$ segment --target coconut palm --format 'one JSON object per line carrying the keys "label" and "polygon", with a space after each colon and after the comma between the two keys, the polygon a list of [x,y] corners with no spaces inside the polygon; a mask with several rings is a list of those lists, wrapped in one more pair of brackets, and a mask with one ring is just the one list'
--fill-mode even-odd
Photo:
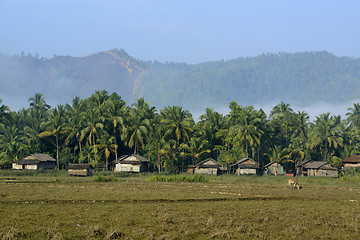
{"label": "coconut palm", "polygon": [[182,155],[189,156],[192,158],[192,163],[194,166],[196,162],[197,163],[201,155],[206,154],[204,153],[209,153],[211,152],[208,145],[208,141],[200,139],[201,138],[196,137],[192,137],[187,143],[182,144],[182,146],[181,146],[185,151]]}
{"label": "coconut palm", "polygon": [[348,124],[349,122],[350,126],[355,128],[360,129],[360,103],[355,103],[352,108],[348,108],[348,112],[346,113]]}
{"label": "coconut palm", "polygon": [[339,123],[339,118],[330,117],[330,113],[325,113],[316,117],[315,124],[313,128],[313,134],[311,139],[311,143],[312,147],[319,147],[323,153],[323,157],[324,161],[328,160],[329,149],[333,148],[334,149],[338,148],[338,146],[343,147],[343,140],[340,136],[336,128]]}
{"label": "coconut palm", "polygon": [[127,110],[126,107],[125,102],[116,100],[113,100],[109,99],[105,107],[105,114],[104,114],[106,119],[110,124],[113,129],[113,135],[114,143],[116,147],[115,154],[115,159],[119,158],[118,157],[117,148],[118,147],[117,142],[117,135],[116,133],[118,132],[120,136],[120,139],[124,140],[125,138],[127,129],[125,125],[124,116]]}
{"label": "coconut palm", "polygon": [[40,138],[51,137],[55,137],[56,155],[57,166],[59,170],[59,137],[69,131],[66,129],[65,120],[65,113],[64,106],[62,105],[58,105],[56,109],[55,107],[51,112],[50,116],[49,121],[43,123],[46,127],[45,126],[46,131],[41,132],[39,135]]}
{"label": "coconut palm", "polygon": [[129,127],[128,133],[129,137],[128,145],[130,148],[134,147],[134,154],[136,154],[137,150],[141,147],[143,150],[145,146],[145,140],[147,137],[148,132],[150,128],[150,120],[144,117],[144,113],[135,109],[130,109],[130,118],[129,122],[132,124]]}
{"label": "coconut palm", "polygon": [[108,171],[109,161],[109,159],[111,152],[115,153],[117,148],[117,147],[114,143],[114,137],[109,135],[106,131],[102,131],[99,138],[97,140],[97,144],[95,144],[95,148],[100,150],[99,153],[102,154],[103,152],[105,159],[105,170]]}
{"label": "coconut palm", "polygon": [[[274,146],[271,151],[271,154],[265,153],[269,158],[270,162],[275,162],[281,164],[286,162],[293,161],[289,152],[289,149],[287,148],[283,148],[282,150],[281,146]],[[277,175],[277,172],[275,172],[275,175]]]}
{"label": "coconut palm", "polygon": [[165,107],[165,109],[161,111],[161,115],[162,117],[161,122],[163,125],[166,130],[167,128],[165,135],[168,137],[176,140],[178,147],[183,142],[187,140],[189,140],[189,134],[194,131],[193,130],[193,126],[194,122],[191,115],[187,110],[183,110],[182,107],[177,106],[174,106],[170,107]]}
{"label": "coconut palm", "polygon": [[77,148],[78,148],[80,153],[82,150],[81,137],[81,133],[84,128],[83,125],[85,119],[84,118],[84,113],[85,105],[84,101],[79,98],[80,97],[75,97],[74,99],[73,97],[72,105],[67,104],[65,107],[67,109],[68,127],[69,134],[65,140],[65,144],[68,145],[71,143],[78,141],[77,142],[78,147],[74,146],[74,155]]}
{"label": "coconut palm", "polygon": [[10,110],[9,107],[3,104],[2,105],[2,101],[0,98],[0,124],[4,122],[6,117],[6,116]]}
{"label": "coconut palm", "polygon": [[96,150],[95,146],[97,137],[99,135],[99,131],[103,129],[104,126],[103,123],[104,118],[100,115],[100,110],[97,108],[88,108],[86,112],[84,114],[84,129],[83,129],[81,134],[80,141],[81,141],[86,137],[88,138],[88,142],[90,146],[93,146],[93,149],[95,153],[94,158],[96,164],[97,162],[97,157]]}

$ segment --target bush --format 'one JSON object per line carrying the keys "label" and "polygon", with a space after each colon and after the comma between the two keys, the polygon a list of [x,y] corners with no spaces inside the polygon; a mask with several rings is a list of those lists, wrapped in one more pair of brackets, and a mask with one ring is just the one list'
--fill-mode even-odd
{"label": "bush", "polygon": [[339,175],[339,179],[344,180],[355,180],[359,179],[360,181],[360,169],[354,168],[353,169],[349,169],[349,170],[345,172],[341,172]]}
{"label": "bush", "polygon": [[205,176],[201,175],[190,175],[192,176],[186,175],[168,175],[170,176],[162,175],[153,175],[149,180],[149,181],[156,182],[207,182],[208,180]]}
{"label": "bush", "polygon": [[95,175],[94,177],[94,181],[97,182],[108,182],[117,181],[117,178],[115,176],[111,175],[107,176],[101,175]]}

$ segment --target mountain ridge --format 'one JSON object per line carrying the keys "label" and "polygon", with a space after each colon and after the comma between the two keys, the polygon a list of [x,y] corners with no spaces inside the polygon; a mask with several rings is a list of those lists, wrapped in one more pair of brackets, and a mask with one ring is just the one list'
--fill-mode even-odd
{"label": "mountain ridge", "polygon": [[22,107],[26,107],[27,99],[37,92],[43,93],[49,103],[55,104],[71,102],[72,98],[76,96],[85,97],[90,96],[94,91],[104,89],[110,92],[116,92],[130,104],[140,97],[143,97],[153,105],[160,108],[171,105],[178,105],[188,108],[204,109],[206,107],[227,106],[231,101],[235,101],[242,105],[257,105],[271,101],[283,101],[305,105],[321,101],[336,103],[360,98],[360,60],[347,57],[338,57],[328,52],[268,53],[253,57],[241,57],[224,61],[212,61],[194,64],[137,60],[122,49],[113,49],[82,57],[58,56],[49,59],[23,55],[17,56],[7,56],[0,53],[0,82],[3,87],[0,90],[0,97],[8,106],[17,105],[12,102],[22,99]]}

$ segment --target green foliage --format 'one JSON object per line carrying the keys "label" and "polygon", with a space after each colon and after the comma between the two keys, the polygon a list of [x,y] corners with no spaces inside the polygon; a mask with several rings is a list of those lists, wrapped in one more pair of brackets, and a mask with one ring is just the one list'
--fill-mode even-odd
{"label": "green foliage", "polygon": [[118,181],[118,179],[113,175],[106,176],[98,174],[93,176],[93,180],[96,182],[109,182]]}
{"label": "green foliage", "polygon": [[360,169],[354,168],[352,168],[345,172],[341,172],[339,175],[339,179],[344,180],[346,180],[358,182],[360,181]]}
{"label": "green foliage", "polygon": [[206,176],[194,174],[196,175],[155,175],[149,178],[149,181],[154,182],[206,182],[209,180],[205,177]]}

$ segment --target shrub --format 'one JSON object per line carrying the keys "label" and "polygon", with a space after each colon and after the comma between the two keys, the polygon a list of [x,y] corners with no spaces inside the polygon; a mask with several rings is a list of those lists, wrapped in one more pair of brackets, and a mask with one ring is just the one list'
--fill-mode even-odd
{"label": "shrub", "polygon": [[208,180],[205,176],[201,175],[190,175],[192,176],[186,175],[171,175],[167,176],[163,175],[153,175],[149,180],[149,181],[156,182],[207,182]]}
{"label": "shrub", "polygon": [[95,175],[94,177],[94,181],[97,182],[106,182],[117,181],[117,178],[115,176],[111,175],[107,176],[99,175]]}

